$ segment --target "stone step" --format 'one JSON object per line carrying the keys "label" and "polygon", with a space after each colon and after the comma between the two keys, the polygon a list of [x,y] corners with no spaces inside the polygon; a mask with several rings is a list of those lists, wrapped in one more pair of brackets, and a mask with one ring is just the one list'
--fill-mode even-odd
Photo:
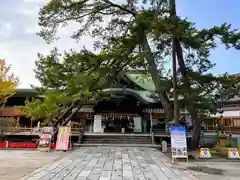
{"label": "stone step", "polygon": [[109,138],[111,137],[103,138],[89,138],[83,137],[82,140],[108,140],[121,141],[125,140],[134,141],[149,141],[150,140],[151,142],[152,138],[120,138],[122,139],[114,138]]}
{"label": "stone step", "polygon": [[82,141],[83,144],[92,144],[90,143],[95,144],[99,144],[97,143],[104,144],[113,144],[111,143],[120,144],[152,144],[152,142],[150,141]]}
{"label": "stone step", "polygon": [[82,144],[118,144],[152,144],[152,140],[151,136],[140,136],[128,135],[121,136],[121,134],[117,135],[84,135],[82,139]]}
{"label": "stone step", "polygon": [[86,144],[74,143],[73,146],[76,147],[95,147],[99,146],[112,147],[143,147],[156,148],[160,148],[160,145],[150,144],[100,144],[102,143],[96,144]]}
{"label": "stone step", "polygon": [[89,138],[96,139],[103,138],[107,138],[122,139],[147,139],[152,137],[150,136],[92,136],[86,135],[88,136],[84,135],[83,138]]}

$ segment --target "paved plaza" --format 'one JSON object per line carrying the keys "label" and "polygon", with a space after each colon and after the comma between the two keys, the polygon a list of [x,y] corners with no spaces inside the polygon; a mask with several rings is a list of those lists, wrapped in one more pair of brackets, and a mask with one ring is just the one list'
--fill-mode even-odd
{"label": "paved plaza", "polygon": [[17,180],[22,177],[39,168],[48,164],[50,164],[61,159],[63,155],[66,155],[62,152],[57,152],[51,153],[43,152],[39,152],[36,150],[8,150],[4,149],[6,150],[0,150],[0,180]]}
{"label": "paved plaza", "polygon": [[[199,180],[235,180],[240,179],[239,167],[240,163],[236,162],[224,163],[225,162],[213,163],[208,163],[204,162],[200,163],[179,163],[173,165],[167,156],[155,149],[147,148],[142,148],[106,147],[85,147],[66,154],[66,156],[60,160],[38,169],[19,180],[94,180]],[[189,167],[197,167],[195,166],[216,167],[227,168],[226,172],[217,174],[214,175],[190,170],[186,169]]]}

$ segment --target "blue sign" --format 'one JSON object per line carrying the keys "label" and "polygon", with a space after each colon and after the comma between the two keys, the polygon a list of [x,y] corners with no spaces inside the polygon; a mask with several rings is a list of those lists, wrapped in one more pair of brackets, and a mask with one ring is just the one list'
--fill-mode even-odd
{"label": "blue sign", "polygon": [[177,126],[173,127],[170,127],[170,130],[171,136],[186,136],[186,132],[185,127],[181,126]]}
{"label": "blue sign", "polygon": [[172,126],[174,127],[170,127],[171,140],[172,156],[174,156],[176,158],[183,158],[181,157],[187,158],[187,149],[186,136],[186,132],[185,127],[181,126]]}

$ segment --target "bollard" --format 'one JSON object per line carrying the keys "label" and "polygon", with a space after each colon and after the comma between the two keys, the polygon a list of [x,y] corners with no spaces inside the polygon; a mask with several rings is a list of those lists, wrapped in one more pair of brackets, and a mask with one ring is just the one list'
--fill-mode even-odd
{"label": "bollard", "polygon": [[161,143],[162,145],[162,152],[165,153],[167,152],[167,143],[164,139]]}

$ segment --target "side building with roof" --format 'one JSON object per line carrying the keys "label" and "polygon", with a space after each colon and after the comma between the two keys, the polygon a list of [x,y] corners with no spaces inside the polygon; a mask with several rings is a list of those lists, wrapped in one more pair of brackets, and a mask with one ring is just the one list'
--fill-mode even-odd
{"label": "side building with roof", "polygon": [[[149,133],[152,129],[152,127],[163,129],[165,129],[165,114],[161,103],[151,98],[151,95],[154,91],[154,86],[151,79],[143,73],[129,72],[124,73],[120,73],[116,81],[111,86],[111,88],[104,89],[105,92],[111,92],[115,95],[112,99],[103,101],[99,103],[94,107],[90,105],[82,107],[74,116],[73,121],[85,127],[85,131],[90,132],[108,132],[121,133],[123,126],[126,132],[137,133]],[[14,126],[19,127],[27,127],[36,126],[37,122],[32,123],[25,115],[23,112],[16,108],[16,106],[24,105],[25,100],[38,97],[34,89],[18,89],[15,95],[9,98],[5,105],[5,108],[0,108],[0,117],[9,118],[15,118],[16,122]]]}

